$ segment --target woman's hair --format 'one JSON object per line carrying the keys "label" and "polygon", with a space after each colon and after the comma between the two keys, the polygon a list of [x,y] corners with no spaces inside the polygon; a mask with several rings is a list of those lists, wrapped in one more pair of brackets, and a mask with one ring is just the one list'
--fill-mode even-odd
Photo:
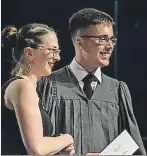
{"label": "woman's hair", "polygon": [[2,32],[2,38],[1,36],[2,42],[2,47],[4,50],[4,52],[10,52],[12,53],[12,57],[14,61],[16,64],[15,68],[12,71],[12,75],[14,75],[18,73],[21,69],[24,60],[23,59],[24,49],[25,47],[38,48],[39,44],[43,43],[42,42],[41,37],[47,34],[52,33],[56,33],[53,28],[46,26],[48,25],[36,23],[31,23],[33,24],[28,24],[22,27],[17,31],[17,29],[14,25],[10,25],[4,28]]}

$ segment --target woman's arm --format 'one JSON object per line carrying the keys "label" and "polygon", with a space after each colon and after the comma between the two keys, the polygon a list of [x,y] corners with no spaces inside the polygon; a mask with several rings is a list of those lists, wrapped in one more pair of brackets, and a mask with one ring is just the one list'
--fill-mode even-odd
{"label": "woman's arm", "polygon": [[31,83],[26,80],[22,79],[24,80],[17,80],[15,81],[8,87],[7,96],[9,100],[12,104],[13,105],[16,116],[19,126],[22,138],[25,146],[28,152],[31,154],[39,155],[54,154],[58,152],[68,146],[74,143],[72,136],[68,134],[56,137],[43,137],[43,132],[42,121],[40,112],[38,104],[37,97],[36,89]]}

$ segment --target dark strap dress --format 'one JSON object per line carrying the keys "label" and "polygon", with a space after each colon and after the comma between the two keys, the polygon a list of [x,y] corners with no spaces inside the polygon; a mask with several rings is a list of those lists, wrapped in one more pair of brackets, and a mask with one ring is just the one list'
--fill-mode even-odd
{"label": "dark strap dress", "polygon": [[[18,76],[14,76],[16,77],[13,77],[9,80],[2,86],[1,95],[1,101],[2,105],[1,108],[1,154],[4,155],[27,155],[27,152],[23,143],[22,139],[18,125],[14,110],[11,110],[5,107],[4,103],[4,99],[5,91],[9,84],[13,81],[18,79],[22,79],[22,78]],[[52,124],[48,115],[44,109],[40,106],[39,105],[42,118],[43,130],[44,136],[51,136],[52,132]]]}

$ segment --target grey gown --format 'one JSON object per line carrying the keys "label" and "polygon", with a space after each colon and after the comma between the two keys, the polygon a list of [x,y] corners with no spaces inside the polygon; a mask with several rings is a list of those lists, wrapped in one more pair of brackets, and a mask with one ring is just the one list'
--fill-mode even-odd
{"label": "grey gown", "polygon": [[42,78],[38,85],[38,93],[40,98],[41,104],[48,113],[50,117],[53,124],[53,130],[52,135],[58,135],[61,133],[70,133],[74,137],[76,154],[79,155],[84,155],[89,152],[100,152],[112,141],[125,129],[127,129],[131,136],[132,136],[139,146],[138,154],[145,154],[145,151],[140,135],[136,120],[134,116],[132,107],[130,94],[127,86],[124,82],[120,82],[107,76],[102,73],[102,83],[98,85],[92,96],[89,101],[86,96],[80,87],[78,81],[68,66],[67,66],[53,73],[52,76]]}

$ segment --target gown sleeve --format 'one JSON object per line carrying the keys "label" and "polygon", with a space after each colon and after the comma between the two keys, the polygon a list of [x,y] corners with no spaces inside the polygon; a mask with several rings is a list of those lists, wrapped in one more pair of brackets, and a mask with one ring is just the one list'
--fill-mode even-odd
{"label": "gown sleeve", "polygon": [[139,147],[139,149],[134,153],[137,154],[142,155],[146,155],[145,149],[142,141],[138,126],[137,122],[135,118],[133,110],[131,97],[130,92],[127,85],[123,82],[121,80],[120,85],[120,89],[119,87],[120,91],[119,98],[120,111],[122,112],[119,112],[123,115],[122,118],[123,118],[122,120],[123,124],[122,122],[123,127],[122,128],[127,130],[135,141]]}

